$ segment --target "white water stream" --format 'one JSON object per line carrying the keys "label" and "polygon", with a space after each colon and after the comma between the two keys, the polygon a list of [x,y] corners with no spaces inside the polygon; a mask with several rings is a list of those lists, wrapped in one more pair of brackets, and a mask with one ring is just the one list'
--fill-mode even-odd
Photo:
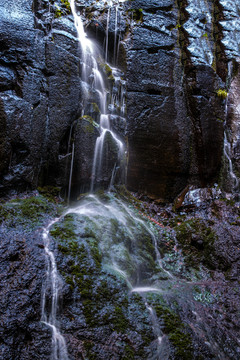
{"label": "white water stream", "polygon": [[47,269],[46,280],[44,283],[42,293],[42,308],[41,321],[51,329],[52,333],[52,351],[51,360],[68,360],[68,354],[65,339],[61,334],[59,325],[57,319],[59,296],[61,292],[62,285],[62,281],[58,274],[57,267],[54,254],[50,247],[50,241],[49,232],[52,225],[59,221],[59,217],[51,222],[43,231],[43,236],[44,246],[47,264]]}
{"label": "white water stream", "polygon": [[[85,106],[87,105],[90,89],[93,89],[98,98],[97,102],[101,113],[99,127],[100,133],[95,145],[92,173],[91,186],[93,192],[95,183],[101,174],[103,155],[103,149],[106,136],[108,133],[118,148],[118,158],[119,162],[123,159],[124,153],[124,144],[111,128],[110,118],[111,112],[107,109],[112,109],[117,105],[120,109],[121,116],[125,112],[125,104],[123,87],[125,83],[120,79],[120,73],[117,68],[110,68],[110,64],[103,64],[107,69],[111,69],[111,73],[114,78],[115,86],[118,90],[111,94],[107,86],[107,82],[101,70],[97,60],[102,58],[98,48],[88,37],[84,30],[83,22],[80,15],[78,15],[75,6],[75,1],[71,0],[70,3],[75,25],[77,30],[79,41],[81,48],[82,78],[84,99],[83,103],[82,116],[85,114]],[[56,260],[51,247],[49,232],[52,225],[59,221],[59,218],[52,221],[43,231],[43,238],[47,264],[46,280],[44,283],[42,293],[42,310],[41,321],[51,329],[52,333],[52,351],[51,360],[67,360],[69,359],[65,340],[61,333],[59,324],[57,320],[59,297],[61,292],[62,282],[57,270]],[[107,61],[108,55],[108,27],[111,8],[113,4],[111,0],[107,2],[109,6],[108,13],[105,45],[105,62]],[[70,194],[74,157],[74,144],[73,142],[72,150],[68,197]],[[114,59],[116,59],[117,43],[116,28],[114,43]],[[113,184],[116,170],[116,164],[115,163],[112,173],[110,188]],[[115,26],[117,27],[118,10],[118,3],[117,1]]]}
{"label": "white water stream", "polygon": [[[82,61],[82,77],[84,93],[83,110],[82,115],[84,117],[89,96],[92,90],[96,95],[96,103],[98,104],[100,111],[99,135],[96,141],[93,161],[91,181],[91,192],[94,190],[96,182],[103,176],[102,171],[102,167],[104,152],[104,146],[107,136],[108,135],[116,145],[118,149],[118,158],[117,162],[120,163],[124,156],[125,147],[124,144],[113,130],[111,124],[111,115],[112,109],[119,107],[122,116],[125,110],[125,102],[123,89],[125,82],[121,80],[120,71],[116,68],[111,67],[107,62],[109,38],[108,29],[110,13],[113,5],[113,1],[108,1],[108,6],[107,23],[105,43],[105,63],[98,46],[91,40],[88,37],[84,30],[83,22],[81,16],[77,13],[74,0],[71,0],[71,7],[77,32],[82,54],[81,63]],[[114,86],[118,89],[115,93],[110,91],[108,81],[104,75],[104,69],[114,82]],[[114,41],[117,41],[118,9],[117,11],[118,3],[117,1],[116,6],[115,37]],[[113,166],[112,171],[116,172],[116,166]],[[111,179],[114,180],[114,174]],[[113,45],[117,48],[117,44]]]}

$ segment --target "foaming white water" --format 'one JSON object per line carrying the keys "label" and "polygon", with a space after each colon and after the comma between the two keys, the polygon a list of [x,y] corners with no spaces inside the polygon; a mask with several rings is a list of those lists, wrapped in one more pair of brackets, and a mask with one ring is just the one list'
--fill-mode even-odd
{"label": "foaming white water", "polygon": [[52,351],[51,360],[68,360],[68,354],[65,339],[61,334],[59,325],[57,320],[57,316],[59,296],[62,287],[62,283],[61,279],[58,274],[57,267],[55,259],[54,254],[50,249],[50,241],[49,232],[52,225],[59,221],[59,218],[54,220],[44,229],[42,237],[43,237],[45,253],[46,257],[47,265],[46,280],[43,286],[42,295],[42,306],[41,321],[45,324],[51,329],[52,333]]}
{"label": "foaming white water", "polygon": [[[85,114],[90,88],[97,94],[99,108],[101,113],[100,117],[99,132],[100,133],[96,141],[95,145],[91,181],[91,192],[93,191],[96,183],[102,179],[103,173],[102,165],[106,155],[104,152],[104,144],[110,141],[110,139],[115,143],[118,149],[118,154],[116,161],[119,165],[124,156],[124,144],[112,129],[110,119],[112,109],[119,108],[122,114],[125,110],[125,93],[123,90],[124,82],[119,75],[120,73],[117,68],[113,69],[107,64],[108,52],[108,28],[112,5],[118,7],[119,2],[117,1],[113,2],[108,0],[108,6],[105,47],[105,64],[103,60],[98,63],[102,56],[97,47],[92,40],[90,40],[84,30],[83,22],[81,16],[77,13],[74,0],[71,0],[71,7],[74,18],[75,25],[78,33],[78,37],[82,52],[82,79],[85,84],[83,88],[88,89],[85,93],[85,98],[83,102],[83,115]],[[115,83],[116,94],[112,94],[110,100],[109,97],[110,92],[108,80],[101,70],[101,66],[107,73]],[[113,166],[112,171],[116,172],[116,162]],[[110,188],[114,179],[112,175]],[[117,19],[115,25],[117,26]]]}
{"label": "foaming white water", "polygon": [[131,292],[142,293],[152,292],[161,293],[162,291],[160,289],[152,287],[147,287],[147,286],[145,287],[134,287],[131,291]]}

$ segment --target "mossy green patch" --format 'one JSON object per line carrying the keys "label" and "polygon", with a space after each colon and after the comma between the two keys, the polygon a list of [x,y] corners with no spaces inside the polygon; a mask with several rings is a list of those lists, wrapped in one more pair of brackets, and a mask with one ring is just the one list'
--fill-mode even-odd
{"label": "mossy green patch", "polygon": [[16,198],[4,203],[0,205],[0,213],[1,217],[0,222],[5,222],[9,226],[19,226],[17,225],[27,226],[28,224],[30,230],[34,226],[42,224],[47,214],[56,216],[57,212],[63,209],[59,206],[55,205],[42,196],[38,195],[34,196],[22,198]]}
{"label": "mossy green patch", "polygon": [[98,358],[96,354],[93,351],[94,343],[90,341],[84,341],[84,348],[86,352],[86,355],[88,360],[94,360]]}
{"label": "mossy green patch", "polygon": [[154,307],[156,314],[158,318],[163,324],[163,332],[168,335],[170,341],[174,348],[175,354],[176,359],[189,360],[193,359],[193,350],[191,337],[190,333],[190,329],[188,329],[186,325],[183,324],[179,315],[175,312],[165,303],[163,299],[158,299],[154,298],[152,302],[152,306]]}
{"label": "mossy green patch", "polygon": [[217,96],[222,99],[223,99],[223,100],[227,98],[228,94],[226,90],[224,89],[218,89],[217,92]]}
{"label": "mossy green patch", "polygon": [[143,22],[143,9],[139,8],[140,9],[130,9],[128,10],[128,14],[130,14],[133,20],[137,22]]}
{"label": "mossy green patch", "polygon": [[59,187],[49,186],[45,186],[43,187],[38,187],[38,192],[48,200],[51,201],[55,201],[59,202],[60,200],[59,195],[60,197],[60,189]]}
{"label": "mossy green patch", "polygon": [[82,125],[82,128],[85,133],[94,133],[95,129],[100,127],[99,126],[95,121],[94,121],[92,117],[88,115],[84,115],[80,120],[85,121],[85,124]]}
{"label": "mossy green patch", "polygon": [[210,226],[207,226],[206,222],[198,218],[193,218],[183,222],[179,225],[175,227],[177,240],[181,246],[185,257],[186,263],[192,266],[192,267],[196,267],[199,261],[195,261],[201,259],[205,264],[211,268],[211,257],[215,250],[214,248],[214,244],[216,237],[215,233]]}
{"label": "mossy green patch", "polygon": [[114,328],[115,331],[122,332],[126,332],[126,331],[130,326],[128,319],[125,316],[123,312],[123,310],[120,306],[116,306],[113,313],[112,321]]}

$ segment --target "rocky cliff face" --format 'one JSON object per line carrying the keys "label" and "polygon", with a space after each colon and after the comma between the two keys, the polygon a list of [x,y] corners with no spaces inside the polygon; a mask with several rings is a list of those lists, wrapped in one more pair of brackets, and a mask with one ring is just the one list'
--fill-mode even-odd
{"label": "rocky cliff face", "polygon": [[[165,0],[159,1],[150,1],[133,0],[121,5],[117,32],[115,32],[116,15],[114,10],[110,11],[109,24],[107,20],[107,7],[102,1],[94,3],[77,1],[78,9],[85,14],[85,22],[89,35],[104,47],[107,23],[109,28],[109,62],[115,57],[114,36],[120,39],[118,66],[125,71],[127,83],[127,127],[124,131],[117,125],[121,134],[127,137],[129,152],[127,186],[132,190],[144,193],[155,198],[173,199],[188,183],[201,186],[217,181],[222,162],[224,122],[226,118],[224,92],[219,94],[219,90],[227,90],[236,71],[236,58],[239,53],[239,9],[237,4],[219,0],[214,3],[194,0],[190,2]],[[73,181],[74,186],[89,184],[90,180],[94,145],[97,134],[95,127],[88,132],[87,119],[75,122],[81,115],[81,65],[79,60],[81,56],[72,17],[66,1],[29,1],[25,2],[3,1],[1,15],[0,106],[0,168],[1,172],[0,187],[2,194],[10,189],[33,188],[40,184],[55,184],[65,187],[68,182],[72,150],[72,136],[76,141]],[[235,120],[234,110],[229,110],[230,118]],[[234,79],[230,92],[237,87]],[[235,168],[240,167],[235,154]]]}
{"label": "rocky cliff face", "polygon": [[66,14],[70,11],[62,6],[61,11],[62,16],[58,17],[57,7],[52,2],[44,1],[4,1],[1,5],[1,41],[0,112],[1,131],[0,131],[1,193],[9,189],[15,189],[36,187],[40,183],[48,182],[61,185],[65,184],[65,175],[68,157],[67,147],[71,124],[80,114],[81,87],[79,73],[79,47],[72,18]]}
{"label": "rocky cliff face", "polygon": [[226,118],[224,97],[221,96],[220,89],[227,89],[227,81],[231,81],[228,72],[228,66],[239,51],[239,42],[236,37],[238,17],[238,11],[237,6],[233,4],[232,13],[227,2],[220,1],[213,4],[200,1],[184,2],[164,1],[160,2],[152,1],[133,1],[134,8],[142,8],[142,19],[132,27],[127,43],[128,75],[128,119],[129,155],[128,184],[131,189],[146,192],[156,197],[171,198],[189,183],[197,184],[201,186],[217,181],[223,153],[223,125]]}

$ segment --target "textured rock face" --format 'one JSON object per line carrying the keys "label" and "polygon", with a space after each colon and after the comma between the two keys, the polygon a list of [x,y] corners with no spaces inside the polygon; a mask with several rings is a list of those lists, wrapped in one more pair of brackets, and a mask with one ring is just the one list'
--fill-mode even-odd
{"label": "textured rock face", "polygon": [[[84,10],[86,28],[90,37],[96,39],[100,46],[104,46],[107,25],[109,32],[109,61],[113,62],[117,52],[114,39],[120,39],[118,54],[118,66],[125,71],[127,82],[127,104],[128,122],[126,130],[116,125],[122,136],[127,136],[129,154],[127,184],[129,189],[147,194],[155,198],[173,199],[188,183],[203,186],[217,181],[222,162],[223,142],[223,124],[225,120],[225,100],[217,95],[218,89],[227,89],[231,76],[228,70],[239,52],[239,34],[238,5],[221,0],[215,2],[195,1],[148,1],[136,0],[122,3],[118,15],[118,29],[115,33],[116,11],[112,9],[108,16],[108,8],[102,0],[95,3],[76,1],[79,11]],[[97,128],[89,128],[81,118],[81,65],[79,60],[81,56],[72,17],[63,1],[58,0],[51,2],[37,0],[17,3],[3,0],[1,15],[0,110],[0,190],[3,194],[10,189],[35,187],[39,184],[55,184],[67,187],[74,149],[73,187],[89,189],[95,140],[98,134]],[[235,168],[240,167],[235,160]],[[237,88],[234,82],[231,89]]]}
{"label": "textured rock face", "polygon": [[[56,260],[61,286],[58,299],[57,322],[66,343],[70,360],[91,359],[160,360],[219,359],[238,359],[240,350],[237,337],[240,329],[239,302],[239,279],[240,263],[239,240],[239,203],[225,197],[218,188],[189,191],[179,212],[172,211],[170,206],[160,206],[153,202],[142,202],[131,196],[126,203],[123,194],[119,196],[102,192],[100,197],[90,195],[85,197],[50,227],[50,249]],[[51,286],[41,287],[47,280],[47,270],[43,240],[43,227],[63,212],[63,205],[50,201],[36,193],[26,194],[3,203],[0,207],[1,262],[0,267],[1,322],[0,327],[0,358],[6,360],[51,360],[52,341],[50,328],[41,321],[41,289],[46,289],[45,314],[51,314]],[[155,252],[156,246],[161,254],[161,267]],[[148,218],[139,215],[137,208],[148,214]],[[158,338],[162,333],[162,341],[160,347]],[[131,292],[131,284],[136,290]]]}
{"label": "textured rock face", "polygon": [[1,247],[0,254],[1,258],[0,273],[0,291],[1,305],[0,314],[1,318],[0,331],[0,358],[6,360],[19,359],[49,359],[51,354],[51,332],[44,324],[40,322],[41,314],[41,294],[43,281],[46,272],[45,265],[45,259],[42,240],[42,230],[41,226],[48,221],[48,217],[47,213],[51,212],[51,216],[54,216],[54,210],[42,197],[39,201],[34,197],[26,200],[26,193],[20,201],[15,199],[6,206],[0,206],[0,225]]}
{"label": "textured rock face", "polygon": [[57,183],[63,186],[65,182],[64,171],[66,165],[67,143],[71,124],[78,116],[80,112],[79,106],[81,97],[80,84],[79,52],[78,43],[72,18],[66,15],[67,9],[62,8],[63,15],[59,18],[56,17],[56,7],[48,2],[34,1],[3,1],[1,5],[1,21],[0,100],[0,150],[1,170],[0,187],[2,192],[12,188],[18,189],[22,187],[36,187],[38,183]]}
{"label": "textured rock face", "polygon": [[172,198],[188,183],[197,184],[203,186],[217,179],[221,165],[223,141],[224,101],[217,96],[217,90],[225,87],[227,66],[226,57],[230,52],[233,57],[236,53],[237,43],[234,50],[227,49],[228,45],[220,40],[230,38],[232,33],[223,34],[220,29],[220,20],[227,18],[222,9],[223,4],[217,3],[213,6],[210,2],[207,8],[205,2],[188,2],[180,1],[176,3],[171,1],[149,2],[138,1],[133,3],[135,8],[142,8],[142,20],[132,27],[131,34],[126,42],[128,66],[127,76],[128,82],[128,129],[129,151],[128,187],[133,190],[145,192],[154,197]]}

